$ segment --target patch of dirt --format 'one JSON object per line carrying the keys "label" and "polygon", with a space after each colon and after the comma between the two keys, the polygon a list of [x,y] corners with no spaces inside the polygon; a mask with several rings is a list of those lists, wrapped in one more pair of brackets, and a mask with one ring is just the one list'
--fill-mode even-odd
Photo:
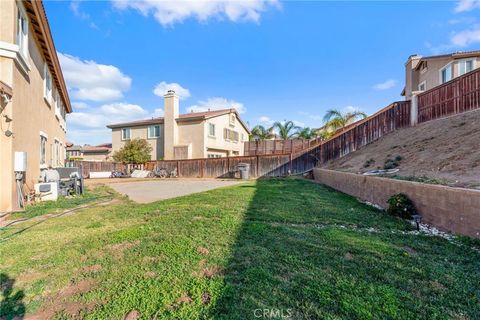
{"label": "patch of dirt", "polygon": [[60,312],[64,312],[75,319],[79,319],[82,311],[89,311],[94,309],[97,304],[96,302],[91,302],[87,304],[80,302],[71,300],[70,298],[75,295],[85,293],[90,291],[95,287],[96,283],[93,279],[85,279],[71,284],[52,297],[48,298],[47,302],[43,304],[40,310],[35,314],[26,316],[24,319],[34,320],[35,319],[50,319]]}
{"label": "patch of dirt", "polygon": [[135,310],[131,310],[130,312],[125,315],[124,320],[135,320],[139,319],[141,315],[139,311]]}
{"label": "patch of dirt", "polygon": [[102,266],[98,264],[96,264],[94,265],[85,267],[81,270],[84,272],[94,273],[100,271],[102,268]]}
{"label": "patch of dirt", "polygon": [[432,281],[430,281],[430,285],[435,289],[439,291],[442,291],[446,289],[444,285],[443,285],[439,282],[436,280]]}
{"label": "patch of dirt", "polygon": [[211,299],[211,297],[209,293],[208,292],[204,292],[202,295],[202,304],[207,305],[210,303]]}
{"label": "patch of dirt", "polygon": [[107,246],[107,247],[117,258],[122,255],[124,251],[138,245],[141,242],[138,240],[136,240],[132,242],[130,241],[125,241],[120,243],[114,244]]}
{"label": "patch of dirt", "polygon": [[145,274],[146,276],[150,278],[154,278],[157,277],[157,273],[152,271],[147,271]]}
{"label": "patch of dirt", "polygon": [[222,270],[220,267],[216,266],[210,266],[204,268],[199,271],[197,271],[193,272],[193,276],[197,277],[210,279],[216,276],[217,275],[221,274]]}
{"label": "patch of dirt", "polygon": [[[41,278],[45,277],[45,274],[44,274],[40,272],[34,272],[30,271],[23,273],[17,277],[17,280],[19,284],[24,283],[32,283]],[[1,289],[1,285],[0,287]]]}
{"label": "patch of dirt", "polygon": [[181,297],[178,300],[177,298],[177,303],[184,304],[191,303],[193,301],[191,297],[190,297],[188,293],[183,293]]}
{"label": "patch of dirt", "polygon": [[418,254],[416,250],[410,247],[407,246],[403,248],[410,256],[417,256]]}
{"label": "patch of dirt", "polygon": [[204,255],[205,256],[209,254],[209,250],[206,248],[202,247],[198,247],[197,250],[197,251],[200,255]]}
{"label": "patch of dirt", "polygon": [[348,252],[344,255],[344,258],[349,261],[353,260],[354,258],[352,254]]}
{"label": "patch of dirt", "polygon": [[[437,180],[441,183],[454,186],[480,189],[480,153],[477,148],[480,140],[480,109],[469,112],[431,121],[409,128],[402,129],[389,134],[382,138],[358,150],[339,159],[332,161],[325,165],[325,169],[329,169],[357,173],[361,173],[383,167],[387,159],[394,159],[397,155],[401,157],[396,175],[404,177],[426,177]],[[369,167],[363,167],[369,163]]]}

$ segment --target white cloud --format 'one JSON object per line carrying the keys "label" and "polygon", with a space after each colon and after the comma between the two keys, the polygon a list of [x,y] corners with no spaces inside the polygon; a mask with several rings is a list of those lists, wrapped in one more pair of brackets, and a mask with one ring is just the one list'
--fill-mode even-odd
{"label": "white cloud", "polygon": [[70,3],[70,9],[74,14],[76,16],[80,18],[81,19],[86,20],[90,18],[90,15],[84,12],[80,9],[80,2],[82,1],[75,0]]}
{"label": "white cloud", "polygon": [[359,111],[361,110],[357,107],[353,106],[347,106],[342,110],[347,113],[358,111]]}
{"label": "white cloud", "polygon": [[76,128],[103,128],[110,124],[141,119],[148,115],[148,112],[139,105],[124,103],[114,103],[112,104],[107,104],[103,105],[98,108],[93,108],[89,107],[79,112],[74,112],[68,115],[67,116],[67,123]]}
{"label": "white cloud", "polygon": [[245,113],[247,108],[241,103],[233,100],[229,100],[225,98],[217,97],[213,97],[215,98],[210,98],[204,101],[198,101],[196,105],[193,105],[187,108],[187,112],[201,112],[211,110],[215,110],[232,108],[236,109],[240,113]]}
{"label": "white cloud", "polygon": [[109,101],[119,99],[123,97],[123,92],[127,91],[131,85],[131,78],[123,74],[117,67],[110,65],[99,64],[94,61],[82,60],[76,57],[66,54],[58,53],[59,58],[64,76],[72,98],[80,100],[103,101]]}
{"label": "white cloud", "polygon": [[164,115],[164,109],[160,108],[156,108],[155,110],[154,108],[154,112],[151,115],[151,117],[163,117]]}
{"label": "white cloud", "polygon": [[304,122],[299,121],[295,120],[291,121],[293,122],[295,126],[299,127],[303,127],[302,128],[306,126]]}
{"label": "white cloud", "polygon": [[381,83],[375,84],[373,87],[373,89],[378,91],[383,90],[387,90],[392,88],[396,86],[397,85],[397,81],[392,79],[390,79]]}
{"label": "white cloud", "polygon": [[480,8],[480,0],[460,0],[455,8],[455,12],[459,13],[474,10],[472,9]]}
{"label": "white cloud", "polygon": [[205,22],[211,18],[220,19],[227,19],[234,22],[243,21],[249,21],[258,22],[262,13],[271,7],[280,7],[280,0],[245,0],[241,1],[235,0],[216,0],[198,1],[180,0],[170,1],[148,0],[112,0],[114,7],[121,10],[132,9],[139,11],[143,15],[148,17],[151,13],[157,21],[164,26],[170,26],[183,21],[189,18],[193,18],[201,22]]}
{"label": "white cloud", "polygon": [[86,103],[77,101],[73,101],[72,103],[71,101],[72,108],[73,106],[74,111],[78,109],[85,109],[89,108],[89,105]]}
{"label": "white cloud", "polygon": [[472,29],[466,30],[456,33],[452,34],[450,41],[452,46],[465,47],[476,43],[480,43],[480,26],[476,26]]}
{"label": "white cloud", "polygon": [[269,126],[273,125],[273,124],[275,121],[270,118],[266,116],[261,116],[258,120],[258,122]]}
{"label": "white cloud", "polygon": [[153,91],[154,94],[160,97],[162,97],[166,94],[168,90],[174,90],[181,100],[182,99],[186,99],[191,96],[190,95],[190,91],[187,89],[182,87],[180,84],[176,83],[168,83],[164,81],[162,81],[156,85]]}

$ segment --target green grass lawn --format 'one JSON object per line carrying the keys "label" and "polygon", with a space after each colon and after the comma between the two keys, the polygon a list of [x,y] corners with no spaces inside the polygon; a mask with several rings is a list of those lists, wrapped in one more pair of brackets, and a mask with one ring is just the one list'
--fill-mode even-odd
{"label": "green grass lawn", "polygon": [[[0,317],[9,319],[26,314],[46,318],[122,319],[126,315],[135,313],[144,319],[262,319],[288,317],[296,319],[480,319],[480,253],[472,248],[477,242],[451,242],[439,237],[413,234],[410,224],[360,203],[353,198],[305,180],[297,179],[274,179],[258,181],[146,205],[139,205],[118,196],[115,203],[82,209],[73,214],[44,220],[40,223],[35,219],[0,231],[0,284],[3,296],[0,301]],[[271,313],[263,315],[264,309]]]}

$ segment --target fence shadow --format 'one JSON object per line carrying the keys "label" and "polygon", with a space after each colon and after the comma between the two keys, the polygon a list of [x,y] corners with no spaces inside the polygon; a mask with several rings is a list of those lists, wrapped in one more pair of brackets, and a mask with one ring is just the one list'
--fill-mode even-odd
{"label": "fence shadow", "polygon": [[23,319],[25,314],[26,309],[25,305],[23,301],[25,295],[23,290],[16,290],[14,287],[15,279],[11,278],[5,273],[0,273],[0,289],[1,293],[0,308],[0,319]]}

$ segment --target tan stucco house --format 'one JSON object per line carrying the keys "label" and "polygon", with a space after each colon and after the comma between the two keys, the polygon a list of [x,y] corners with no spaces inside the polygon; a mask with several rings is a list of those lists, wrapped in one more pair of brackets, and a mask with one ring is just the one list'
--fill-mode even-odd
{"label": "tan stucco house", "polygon": [[106,143],[94,146],[86,145],[82,146],[78,145],[71,145],[66,148],[66,160],[96,161],[98,162],[103,161],[111,161],[112,143]]}
{"label": "tan stucco house", "polygon": [[65,154],[64,149],[66,129],[65,114],[71,112],[70,102],[42,1],[27,1],[1,0],[0,5],[0,212],[15,210],[16,196],[14,166],[15,152],[27,152],[27,164],[25,182],[27,189],[32,190],[33,184],[37,182],[42,168],[63,166]]}
{"label": "tan stucco house", "polygon": [[402,93],[406,100],[411,100],[413,94],[428,90],[433,88],[480,67],[480,50],[475,51],[461,52],[432,56],[423,57],[419,55],[411,55],[405,64],[405,87]]}
{"label": "tan stucco house", "polygon": [[113,152],[119,150],[128,139],[139,138],[147,139],[152,148],[151,160],[163,160],[222,157],[244,155],[244,142],[248,140],[249,130],[235,109],[227,109],[183,114],[179,114],[179,98],[174,91],[170,91],[164,96],[165,102],[165,113],[163,117],[149,119],[109,125],[108,128],[112,129],[112,142]]}

